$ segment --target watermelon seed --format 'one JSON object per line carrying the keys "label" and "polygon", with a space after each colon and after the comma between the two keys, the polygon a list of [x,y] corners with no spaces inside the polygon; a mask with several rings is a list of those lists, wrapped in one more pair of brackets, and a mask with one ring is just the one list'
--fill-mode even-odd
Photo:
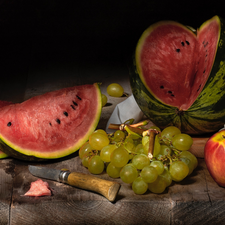
{"label": "watermelon seed", "polygon": [[176,49],[177,52],[180,52],[180,49]]}
{"label": "watermelon seed", "polygon": [[171,94],[171,97],[174,97],[174,94]]}
{"label": "watermelon seed", "polygon": [[164,88],[163,84],[161,87],[160,85],[160,89],[164,89]]}
{"label": "watermelon seed", "polygon": [[168,91],[168,93],[172,94],[172,91]]}
{"label": "watermelon seed", "polygon": [[67,117],[68,117],[68,113],[65,111],[62,113]]}
{"label": "watermelon seed", "polygon": [[61,121],[57,118],[56,121],[59,125]]}
{"label": "watermelon seed", "polygon": [[74,111],[75,109],[73,105],[69,105],[71,106]]}
{"label": "watermelon seed", "polygon": [[208,44],[208,43],[207,41],[206,44],[204,46],[205,48]]}
{"label": "watermelon seed", "polygon": [[12,125],[11,122],[8,122],[7,126],[11,126]]}
{"label": "watermelon seed", "polygon": [[187,45],[191,44],[186,40]]}
{"label": "watermelon seed", "polygon": [[78,105],[74,100],[73,103],[75,106],[79,106]]}
{"label": "watermelon seed", "polygon": [[184,42],[181,42],[182,46],[184,46]]}
{"label": "watermelon seed", "polygon": [[197,88],[197,93],[200,89],[201,85],[200,83],[198,90]]}
{"label": "watermelon seed", "polygon": [[51,125],[53,124],[49,123],[50,126],[53,126]]}
{"label": "watermelon seed", "polygon": [[82,100],[77,94],[76,97],[80,100]]}

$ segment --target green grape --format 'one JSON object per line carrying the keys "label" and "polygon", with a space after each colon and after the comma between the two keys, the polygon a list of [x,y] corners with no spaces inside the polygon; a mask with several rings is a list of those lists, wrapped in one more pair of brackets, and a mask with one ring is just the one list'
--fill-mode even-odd
{"label": "green grape", "polygon": [[179,155],[179,157],[184,158],[188,158],[194,165],[194,169],[197,167],[198,163],[198,161],[195,155],[194,156],[191,152],[187,151],[182,151]]}
{"label": "green grape", "polygon": [[174,147],[175,148],[179,150],[184,151],[189,150],[193,143],[193,141],[191,137],[187,134],[186,134],[180,133],[182,134],[176,134],[172,139],[172,144]]}
{"label": "green grape", "polygon": [[137,169],[142,170],[144,167],[149,165],[150,163],[150,161],[148,157],[146,156],[148,155],[142,154],[138,154],[134,156],[132,160],[132,163]]}
{"label": "green grape", "polygon": [[143,147],[146,143],[149,143],[149,136],[147,135],[143,137],[142,139],[142,143]]}
{"label": "green grape", "polygon": [[163,173],[159,175],[159,176],[164,178],[166,183],[166,185],[167,187],[171,185],[172,181],[172,177],[168,170],[169,169],[164,169]]}
{"label": "green grape", "polygon": [[115,131],[114,135],[114,139],[116,142],[123,141],[125,138],[125,134],[122,130],[118,130],[116,131]]}
{"label": "green grape", "polygon": [[79,150],[79,157],[82,159],[85,154],[93,150],[90,144],[88,143],[90,142],[85,142],[81,147]]}
{"label": "green grape", "polygon": [[89,138],[89,142],[92,148],[96,150],[101,150],[101,149],[109,144],[109,140],[108,136],[105,135],[101,133],[97,132],[95,134],[95,132],[91,134]]}
{"label": "green grape", "polygon": [[170,147],[166,145],[162,144],[160,147],[160,151],[159,154],[164,155],[171,155],[172,151]]}
{"label": "green grape", "polygon": [[124,148],[125,148],[129,151],[131,152],[134,151],[135,146],[134,143],[133,139],[129,137],[127,137],[124,142]]}
{"label": "green grape", "polygon": [[104,168],[104,163],[101,159],[99,155],[95,155],[91,157],[88,162],[88,169],[90,173],[95,174],[101,174],[103,172]]}
{"label": "green grape", "polygon": [[106,146],[101,149],[100,153],[100,157],[102,160],[102,161],[106,162],[110,162],[110,158],[111,154],[117,147],[116,145],[110,144]]}
{"label": "green grape", "polygon": [[107,92],[110,96],[115,97],[121,97],[123,95],[124,91],[123,87],[119,84],[117,83],[114,83],[110,84],[107,88]]}
{"label": "green grape", "polygon": [[87,168],[88,166],[88,162],[90,157],[89,154],[84,154],[84,156],[82,158],[82,165]]}
{"label": "green grape", "polygon": [[138,176],[138,172],[136,168],[133,164],[128,164],[126,165],[122,168],[120,172],[120,176],[121,180],[125,183],[132,183]]}
{"label": "green grape", "polygon": [[164,129],[163,130],[161,133],[161,137],[164,137],[171,140],[174,135],[179,134],[181,133],[180,129],[174,126],[170,126],[168,127],[167,127]]}
{"label": "green grape", "polygon": [[154,167],[157,171],[159,176],[161,174],[162,174],[164,170],[164,166],[162,162],[163,161],[155,160],[157,161],[152,161],[150,164],[150,166]]}
{"label": "green grape", "polygon": [[148,189],[152,192],[158,194],[159,194],[165,191],[166,187],[166,182],[164,178],[160,176],[158,176],[156,180],[153,182],[148,184]]}
{"label": "green grape", "polygon": [[118,167],[122,167],[126,165],[128,163],[129,159],[129,155],[128,151],[123,147],[121,146],[117,148],[112,152],[112,153],[110,157],[111,161],[114,165],[114,166]]}
{"label": "green grape", "polygon": [[145,166],[140,173],[140,175],[146,183],[150,183],[154,182],[157,178],[158,176],[158,172],[154,167],[150,166]]}
{"label": "green grape", "polygon": [[135,150],[135,153],[139,154],[143,154],[147,155],[148,153],[144,148],[142,144],[138,144],[135,148],[134,152]]}
{"label": "green grape", "polygon": [[102,103],[102,107],[104,107],[106,104],[108,99],[107,98],[105,94],[101,94]]}
{"label": "green grape", "polygon": [[173,180],[178,182],[183,180],[189,173],[189,169],[187,165],[182,161],[174,161],[170,166],[169,171],[171,175]]}
{"label": "green grape", "polygon": [[144,146],[143,144],[144,151],[148,153],[147,154],[148,156],[149,146],[149,140],[147,143],[146,142]]}
{"label": "green grape", "polygon": [[193,172],[194,168],[194,164],[190,159],[183,157],[181,157],[180,160],[187,164],[188,168],[189,168],[189,172],[188,175],[189,175]]}
{"label": "green grape", "polygon": [[138,177],[133,181],[132,186],[132,190],[133,190],[135,194],[139,194],[141,195],[145,193],[146,193],[146,192],[148,189],[148,184],[144,181],[142,177]]}
{"label": "green grape", "polygon": [[154,157],[159,154],[161,147],[159,142],[159,138],[157,134],[155,137],[154,148],[153,157]]}
{"label": "green grape", "polygon": [[133,142],[135,147],[140,144],[141,144],[141,138],[137,138],[139,139],[133,139]]}
{"label": "green grape", "polygon": [[107,167],[106,170],[106,172],[110,177],[115,178],[119,178],[120,176],[120,172],[122,168],[123,167],[116,167],[110,162]]}
{"label": "green grape", "polygon": [[93,132],[94,133],[99,133],[104,135],[108,137],[108,135],[105,130],[101,129],[98,129]]}

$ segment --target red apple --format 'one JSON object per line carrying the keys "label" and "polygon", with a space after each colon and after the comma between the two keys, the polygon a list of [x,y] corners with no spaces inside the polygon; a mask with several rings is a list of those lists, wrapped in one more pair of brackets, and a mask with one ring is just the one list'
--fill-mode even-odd
{"label": "red apple", "polygon": [[217,184],[223,187],[225,187],[225,130],[222,130],[216,133],[211,137],[209,139],[206,143],[204,150],[204,156],[206,165],[210,174]]}

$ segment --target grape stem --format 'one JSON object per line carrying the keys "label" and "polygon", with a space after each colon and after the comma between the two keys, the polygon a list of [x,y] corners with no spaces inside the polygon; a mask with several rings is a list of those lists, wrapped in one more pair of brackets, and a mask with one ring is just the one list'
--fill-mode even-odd
{"label": "grape stem", "polygon": [[155,129],[150,129],[146,131],[144,135],[143,133],[143,136],[148,135],[149,137],[149,147],[148,154],[148,158],[151,159],[153,158],[154,150],[155,137],[157,133],[158,134],[160,132]]}
{"label": "grape stem", "polygon": [[[120,130],[124,130],[124,127],[127,126],[135,128],[137,128],[141,126],[144,126],[148,124],[148,120],[144,120],[146,121],[142,121],[138,123],[134,124],[130,124],[128,125],[124,123],[122,124],[109,124],[108,129]],[[144,130],[145,129],[142,129],[142,133]],[[140,127],[139,129],[141,129]]]}

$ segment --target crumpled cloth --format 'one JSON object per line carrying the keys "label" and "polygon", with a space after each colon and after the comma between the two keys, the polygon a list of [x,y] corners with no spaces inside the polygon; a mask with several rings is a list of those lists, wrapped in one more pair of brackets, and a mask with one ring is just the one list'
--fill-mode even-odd
{"label": "crumpled cloth", "polygon": [[143,113],[136,102],[136,101],[133,95],[132,95],[127,98],[127,99],[120,103],[116,106],[107,123],[106,128],[106,132],[108,133],[112,133],[116,131],[108,128],[108,127],[110,123],[115,124],[121,124],[130,119],[134,119],[134,123],[136,123],[140,121],[143,117],[144,115]]}

